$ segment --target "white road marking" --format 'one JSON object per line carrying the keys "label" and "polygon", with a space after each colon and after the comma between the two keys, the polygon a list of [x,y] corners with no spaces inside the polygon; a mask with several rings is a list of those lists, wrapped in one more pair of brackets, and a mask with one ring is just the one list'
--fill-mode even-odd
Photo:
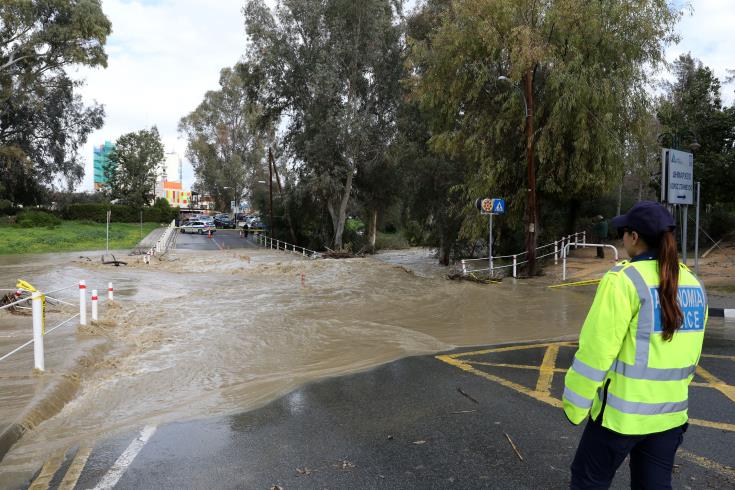
{"label": "white road marking", "polygon": [[144,446],[156,431],[157,427],[149,425],[143,428],[139,435],[127,448],[121,455],[102,479],[94,488],[94,490],[108,490],[113,488]]}

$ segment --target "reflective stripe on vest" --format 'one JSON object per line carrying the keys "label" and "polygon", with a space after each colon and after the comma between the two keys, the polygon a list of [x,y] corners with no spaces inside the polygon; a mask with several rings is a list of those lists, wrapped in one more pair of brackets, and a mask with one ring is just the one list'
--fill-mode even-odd
{"label": "reflective stripe on vest", "polygon": [[[611,407],[623,413],[641,415],[655,415],[679,412],[688,409],[688,400],[677,402],[651,403],[639,402],[631,402],[617,397],[608,392],[607,395],[607,406]],[[603,396],[601,392],[598,392],[599,399],[603,402]]]}
{"label": "reflective stripe on vest", "polygon": [[563,394],[563,398],[579,408],[584,410],[588,410],[592,407],[593,401],[592,399],[588,399],[580,395],[573,391],[569,387],[565,387]]}
{"label": "reflective stripe on vest", "polygon": [[572,367],[573,370],[579,374],[595,382],[602,382],[606,376],[609,370],[600,370],[592,367],[580,360],[575,356]]}

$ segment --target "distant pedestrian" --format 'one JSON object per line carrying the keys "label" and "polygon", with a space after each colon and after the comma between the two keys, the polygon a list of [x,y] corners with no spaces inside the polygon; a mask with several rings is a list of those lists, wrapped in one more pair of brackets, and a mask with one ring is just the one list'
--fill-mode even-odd
{"label": "distant pedestrian", "polygon": [[674,220],[670,213],[658,203],[643,201],[633,206],[627,214],[614,218],[611,223],[617,230],[631,259],[617,264],[602,279],[582,329],[573,363],[566,376],[563,403],[565,415],[575,425],[588,419],[571,468],[571,489],[608,488],[620,464],[630,455],[631,488],[670,489],[675,453],[688,426],[688,389],[701,353],[707,314],[706,293],[698,279],[678,260]]}
{"label": "distant pedestrian", "polygon": [[[593,243],[597,243],[602,244],[606,243],[608,235],[608,224],[602,215],[597,215],[593,220],[593,226],[592,231],[593,239]],[[605,258],[603,246],[596,247],[597,257],[603,259]]]}
{"label": "distant pedestrian", "polygon": [[249,233],[249,227],[247,223],[245,223],[243,227],[244,237],[247,238]]}

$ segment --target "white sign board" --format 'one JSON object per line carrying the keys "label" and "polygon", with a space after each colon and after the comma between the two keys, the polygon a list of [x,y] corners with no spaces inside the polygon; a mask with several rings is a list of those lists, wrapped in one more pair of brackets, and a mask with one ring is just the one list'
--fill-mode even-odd
{"label": "white sign board", "polygon": [[670,204],[684,204],[688,205],[693,204],[694,200],[693,154],[686,152],[670,149],[663,149],[662,154],[662,200]]}

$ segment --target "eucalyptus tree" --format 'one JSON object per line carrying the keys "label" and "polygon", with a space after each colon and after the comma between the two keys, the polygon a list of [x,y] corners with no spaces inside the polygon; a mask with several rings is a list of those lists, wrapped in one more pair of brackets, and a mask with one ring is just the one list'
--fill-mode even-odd
{"label": "eucalyptus tree", "polygon": [[0,5],[0,169],[0,196],[19,203],[34,203],[43,189],[61,178],[71,188],[83,177],[83,165],[79,159],[78,150],[85,142],[90,132],[102,126],[104,111],[98,104],[86,107],[75,90],[79,83],[68,76],[65,70],[71,66],[106,67],[107,60],[103,47],[112,28],[97,0],[4,0]]}
{"label": "eucalyptus tree", "polygon": [[255,72],[246,64],[239,64],[232,68],[224,68],[220,74],[220,90],[207,92],[199,106],[191,113],[180,121],[179,130],[188,139],[187,156],[192,163],[200,187],[214,198],[220,209],[228,209],[230,201],[239,202],[247,189],[252,188],[258,176],[262,174],[267,137],[270,132],[263,124],[263,116],[258,94],[260,83]]}
{"label": "eucalyptus tree", "polygon": [[272,12],[262,0],[250,0],[244,9],[247,33],[249,38],[249,59],[263,68],[267,81],[268,109],[280,115],[285,126],[284,141],[292,157],[300,184],[310,190],[314,203],[326,207],[332,222],[333,242],[336,248],[342,248],[347,209],[353,198],[356,175],[383,159],[394,133],[394,118],[399,93],[397,86],[401,71],[401,28],[399,19],[401,0],[368,0],[357,2],[350,0],[329,0],[309,2],[290,0],[281,1]]}
{"label": "eucalyptus tree", "polygon": [[[664,62],[664,47],[676,39],[673,29],[680,14],[666,0],[645,0],[638,2],[590,2],[583,0],[454,0],[437,15],[436,26],[425,39],[410,40],[411,78],[414,97],[431,117],[431,147],[445,155],[464,158],[470,165],[464,183],[458,186],[464,206],[463,236],[476,237],[484,235],[484,225],[471,205],[473,198],[492,192],[509,198],[510,222],[518,224],[524,220],[528,184],[527,175],[524,97],[519,89],[530,81],[532,100],[528,100],[534,123],[532,141],[537,191],[544,210],[552,208],[544,203],[566,203],[573,199],[590,198],[609,190],[618,183],[624,170],[631,125],[650,114],[648,88],[649,75]],[[434,8],[443,2],[432,1],[424,8]]]}

